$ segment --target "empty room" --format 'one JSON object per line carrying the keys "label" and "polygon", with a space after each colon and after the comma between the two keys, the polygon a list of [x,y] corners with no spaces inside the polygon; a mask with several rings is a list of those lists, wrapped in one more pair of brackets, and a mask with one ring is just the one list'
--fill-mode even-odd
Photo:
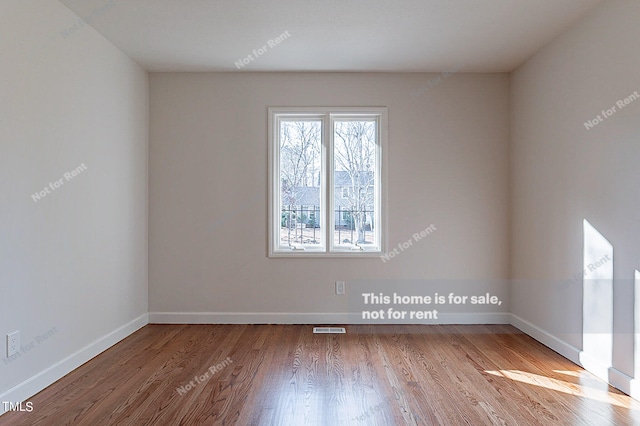
{"label": "empty room", "polygon": [[99,0],[0,0],[0,236],[0,425],[640,425],[640,24],[640,2],[635,0]]}

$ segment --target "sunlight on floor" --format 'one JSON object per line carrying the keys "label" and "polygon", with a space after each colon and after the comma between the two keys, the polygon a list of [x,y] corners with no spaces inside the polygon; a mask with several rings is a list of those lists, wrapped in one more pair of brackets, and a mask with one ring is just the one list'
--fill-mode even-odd
{"label": "sunlight on floor", "polygon": [[[492,375],[551,390],[610,404],[629,409],[640,410],[640,404],[627,396],[609,392],[607,383],[601,382],[603,389],[597,389],[593,387],[552,378],[532,373],[516,370],[486,370],[485,372]],[[565,374],[582,379],[586,373],[579,371],[557,371],[560,373]],[[587,378],[589,382],[593,383],[592,378]]]}

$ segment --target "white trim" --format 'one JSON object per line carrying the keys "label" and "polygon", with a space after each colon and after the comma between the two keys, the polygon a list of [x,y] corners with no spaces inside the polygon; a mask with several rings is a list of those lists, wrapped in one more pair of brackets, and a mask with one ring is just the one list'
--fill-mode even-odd
{"label": "white trim", "polygon": [[435,323],[431,322],[428,324],[449,324],[474,325],[510,324],[510,313],[506,312],[487,312],[483,313],[438,313],[439,322]]}
{"label": "white trim", "polygon": [[511,314],[511,324],[518,329],[529,336],[553,350],[576,364],[581,365],[580,360],[580,356],[581,350],[565,342],[542,329],[530,322],[512,313]]}
{"label": "white trim", "polygon": [[[306,246],[302,244],[284,248],[280,247],[280,226],[273,226],[276,222],[280,224],[282,199],[279,180],[280,174],[280,126],[283,121],[298,120],[316,121],[320,123],[320,164],[321,168],[320,173],[323,179],[320,185],[320,194],[319,207],[321,211],[325,208],[324,204],[326,187],[324,179],[326,163],[325,158],[326,144],[324,138],[324,134],[327,124],[327,118],[325,114],[319,113],[306,113],[301,111],[291,112],[277,112],[278,108],[268,108],[268,154],[269,162],[267,166],[268,174],[268,226],[268,257],[287,256],[298,256],[310,253],[320,254],[326,252],[326,236],[321,235],[321,244],[317,246]],[[324,211],[320,218],[320,229],[325,229]]]}
{"label": "white trim", "polygon": [[510,313],[478,313],[468,314],[446,313],[440,314],[440,320],[427,320],[420,322],[373,323],[369,321],[362,321],[360,313],[318,313],[246,312],[242,313],[230,312],[150,312],[149,317],[150,324],[329,324],[333,325],[354,324],[422,324],[426,325],[459,324],[509,324]]}
{"label": "white trim", "polygon": [[[297,250],[287,251],[285,252],[281,251],[275,252],[268,257],[273,258],[296,258],[300,257],[309,258],[346,258],[350,257],[357,258],[374,258],[379,259],[385,253],[369,251],[351,250],[329,252],[318,250],[304,249],[299,249]],[[295,254],[291,253],[295,252]]]}
{"label": "white trim", "polygon": [[615,368],[611,367],[609,370],[608,379],[607,381],[614,387],[636,399],[638,399],[638,385],[633,378],[620,371]]}
{"label": "white trim", "polygon": [[[632,378],[629,381],[629,385],[630,391],[629,395],[633,398],[637,400],[640,400],[640,379],[636,379]],[[625,376],[628,377],[630,376]]]}
{"label": "white trim", "polygon": [[[334,325],[365,324],[371,321],[361,321],[359,313],[311,313],[255,312],[236,313],[224,312],[151,312],[141,316],[100,338],[0,395],[0,401],[25,401],[80,366],[148,324],[325,324]],[[602,365],[579,349],[567,343],[530,322],[512,313],[441,313],[437,321],[430,320],[422,323],[426,325],[461,324],[509,324],[571,361],[587,370],[633,398],[640,399],[640,381],[614,368]],[[4,414],[4,406],[0,406],[0,415]]]}
{"label": "white trim", "polygon": [[[0,401],[6,401],[23,402],[90,360],[132,334],[149,323],[149,314],[146,313],[89,344],[83,348],[70,355],[13,387],[4,393],[0,395]],[[5,413],[3,404],[0,404],[0,415]]]}
{"label": "white trim", "polygon": [[445,313],[439,312],[437,320],[397,320],[377,322],[369,320],[362,320],[359,313],[354,314],[355,318],[350,324],[397,325],[481,325],[504,324],[509,324],[510,314],[506,312],[484,313]]}
{"label": "white trim", "polygon": [[[385,229],[382,226],[381,216],[386,216],[386,204],[383,205],[381,196],[383,192],[387,193],[382,177],[382,162],[387,153],[386,146],[387,133],[383,129],[383,125],[386,130],[388,108],[380,108],[377,112],[365,114],[335,113],[329,114],[328,138],[328,171],[329,181],[328,188],[331,188],[328,206],[329,227],[327,229],[327,235],[329,246],[328,253],[354,253],[374,253],[378,257],[384,253],[385,247],[382,242],[382,234]],[[335,123],[341,121],[359,120],[360,119],[375,122],[374,188],[374,218],[373,229],[375,229],[375,240],[372,248],[357,245],[351,246],[334,243],[335,217],[336,208],[335,203],[336,196],[335,191]],[[385,191],[381,191],[384,186]]]}
{"label": "white trim", "polygon": [[267,231],[268,235],[267,242],[267,252],[269,257],[273,256],[273,252],[276,236],[276,229],[274,229],[273,224],[275,216],[275,204],[277,205],[279,201],[274,202],[273,198],[275,197],[274,188],[274,175],[279,174],[279,171],[274,169],[275,162],[274,157],[276,153],[274,151],[273,145],[276,138],[275,131],[278,126],[274,126],[274,113],[271,108],[268,108],[267,115],[267,127],[268,131],[267,140],[267,158],[267,192]]}
{"label": "white trim", "polygon": [[511,314],[511,324],[526,334],[584,369],[600,379],[630,396],[636,399],[640,399],[640,381],[629,376],[613,367],[608,366],[593,358],[583,351],[567,343],[537,326],[514,314]]}
{"label": "white trim", "polygon": [[[268,211],[267,217],[268,223],[267,253],[269,258],[282,257],[292,258],[299,257],[378,257],[386,252],[387,230],[387,187],[386,164],[388,129],[388,107],[267,107],[268,179],[267,199]],[[375,248],[361,247],[357,250],[347,247],[334,246],[333,241],[334,203],[333,166],[333,124],[336,117],[340,119],[345,118],[362,118],[376,120],[376,151],[375,155],[376,181],[374,203],[375,207],[374,226],[376,238]],[[313,246],[286,248],[280,248],[280,227],[275,224],[279,223],[281,200],[279,177],[279,130],[281,120],[302,119],[318,120],[322,121],[321,140],[321,170],[320,199],[322,240],[321,248]]]}
{"label": "white trim", "polygon": [[594,358],[586,352],[580,350],[579,355],[580,362],[576,363],[587,371],[604,381],[609,383],[609,377],[610,369],[613,368],[609,365],[603,364],[599,359]]}
{"label": "white trim", "polygon": [[350,313],[296,313],[264,312],[260,313],[252,312],[236,313],[238,312],[149,312],[149,320],[151,324],[345,324],[350,322]]}

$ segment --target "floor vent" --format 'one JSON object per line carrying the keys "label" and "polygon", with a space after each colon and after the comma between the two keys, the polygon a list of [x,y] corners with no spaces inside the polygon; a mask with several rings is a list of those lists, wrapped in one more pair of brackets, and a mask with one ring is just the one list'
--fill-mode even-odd
{"label": "floor vent", "polygon": [[344,327],[314,327],[313,329],[313,333],[320,334],[342,334],[346,333],[346,331]]}

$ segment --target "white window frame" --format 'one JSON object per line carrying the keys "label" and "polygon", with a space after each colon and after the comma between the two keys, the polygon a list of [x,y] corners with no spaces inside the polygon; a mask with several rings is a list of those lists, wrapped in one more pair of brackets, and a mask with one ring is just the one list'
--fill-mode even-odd
{"label": "white window frame", "polygon": [[[378,257],[387,251],[387,207],[386,198],[387,178],[386,174],[387,132],[387,107],[268,107],[268,257]],[[281,214],[279,134],[280,121],[294,118],[317,120],[321,121],[322,128],[321,137],[321,154],[320,229],[323,234],[320,247],[299,246],[280,248],[280,220]],[[333,142],[335,120],[362,119],[374,119],[377,124],[376,158],[375,171],[377,178],[374,187],[374,219],[373,226],[378,230],[373,247],[365,245],[335,245],[333,234],[335,216],[334,211],[335,197],[343,194],[335,194],[334,181]]]}

